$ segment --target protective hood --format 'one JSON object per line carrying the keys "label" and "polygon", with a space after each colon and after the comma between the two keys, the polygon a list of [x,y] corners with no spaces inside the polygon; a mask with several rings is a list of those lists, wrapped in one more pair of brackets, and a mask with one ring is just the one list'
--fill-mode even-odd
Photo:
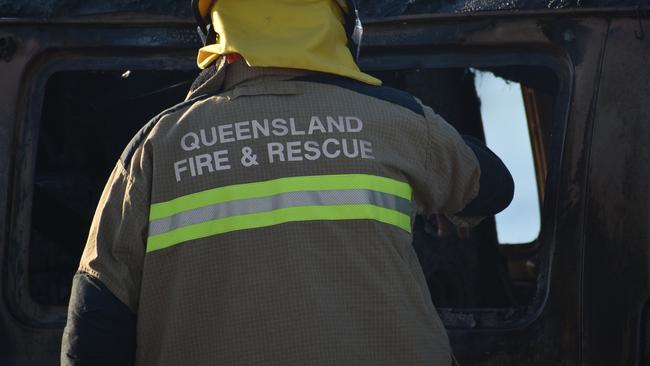
{"label": "protective hood", "polygon": [[347,45],[347,38],[343,23],[342,8],[333,0],[218,0],[212,6],[210,12],[214,29],[217,34],[216,43],[204,47],[199,50],[197,61],[198,66],[203,69],[209,65],[221,55],[239,52],[250,67],[276,67],[302,69],[330,73],[352,78],[371,85],[381,85],[381,81],[359,70]]}

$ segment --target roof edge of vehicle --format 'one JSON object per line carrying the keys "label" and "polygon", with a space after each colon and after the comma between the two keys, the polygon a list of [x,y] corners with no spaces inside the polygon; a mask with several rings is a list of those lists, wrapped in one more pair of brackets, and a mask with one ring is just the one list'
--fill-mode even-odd
{"label": "roof edge of vehicle", "polygon": [[[650,18],[650,4],[641,6],[619,7],[596,7],[537,9],[497,9],[462,12],[411,14],[363,19],[364,24],[372,24],[391,23],[399,21],[407,21],[411,22],[426,21],[433,19],[465,19],[477,17],[488,18],[522,17],[552,15],[557,16],[574,16],[579,15],[610,16],[614,14],[618,16],[633,16],[643,18]],[[175,26],[195,25],[195,20],[190,17],[180,17],[168,15],[152,14],[137,12],[122,12],[117,11],[95,14],[51,17],[25,16],[4,16],[0,13],[0,23],[27,23],[31,24],[39,23],[84,24],[100,22],[104,24],[131,22],[141,24],[155,24]]]}

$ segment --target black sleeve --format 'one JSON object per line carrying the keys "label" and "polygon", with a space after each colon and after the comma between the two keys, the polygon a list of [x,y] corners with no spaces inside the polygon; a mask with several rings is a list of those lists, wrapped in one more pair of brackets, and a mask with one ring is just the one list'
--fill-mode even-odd
{"label": "black sleeve", "polygon": [[133,365],[135,352],[135,339],[136,317],[127,306],[121,302],[98,280],[84,272],[79,272],[74,277],[68,313],[67,323],[63,334],[61,354],[61,366],[101,365]]}
{"label": "black sleeve", "polygon": [[514,193],[514,182],[510,173],[499,157],[488,148],[479,140],[470,136],[463,136],[464,141],[473,151],[479,162],[481,172],[480,177],[478,195],[460,212],[455,215],[462,217],[481,217],[494,215],[505,209],[511,203]]}

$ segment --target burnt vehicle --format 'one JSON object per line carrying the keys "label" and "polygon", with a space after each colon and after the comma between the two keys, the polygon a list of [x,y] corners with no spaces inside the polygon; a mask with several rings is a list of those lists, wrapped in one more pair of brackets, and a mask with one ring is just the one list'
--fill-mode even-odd
{"label": "burnt vehicle", "polygon": [[[526,137],[487,143],[495,149],[515,150],[522,146],[529,151],[532,183],[516,184],[533,187],[536,204],[516,215],[532,234],[513,245],[500,233],[498,219],[490,218],[472,230],[457,230],[443,218],[417,218],[414,229],[414,245],[460,365],[650,365],[650,1],[608,0],[590,3],[567,1],[431,1],[359,0],[366,29],[360,67],[392,86],[409,91],[442,115],[460,131],[484,140],[491,127],[483,108],[492,104],[476,80],[490,76],[518,89],[518,93],[498,96],[500,107],[520,102],[523,118],[503,117],[504,129],[523,128]],[[0,1],[0,293],[0,365],[57,365],[71,282],[101,189],[122,149],[141,126],[160,111],[182,100],[196,74],[195,57],[199,42],[187,1]]]}

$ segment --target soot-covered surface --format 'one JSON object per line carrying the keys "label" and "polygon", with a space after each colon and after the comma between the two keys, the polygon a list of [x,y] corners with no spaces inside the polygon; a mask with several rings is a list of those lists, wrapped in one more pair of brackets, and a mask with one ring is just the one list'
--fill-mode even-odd
{"label": "soot-covered surface", "polygon": [[[404,15],[435,13],[458,13],[518,9],[551,9],[574,8],[590,8],[650,6],[650,0],[357,0],[361,14],[365,19]],[[27,17],[46,18],[84,16],[118,12],[129,12],[180,17],[191,17],[190,0],[113,0],[109,1],[87,0],[0,0],[0,18],[7,17]]]}

